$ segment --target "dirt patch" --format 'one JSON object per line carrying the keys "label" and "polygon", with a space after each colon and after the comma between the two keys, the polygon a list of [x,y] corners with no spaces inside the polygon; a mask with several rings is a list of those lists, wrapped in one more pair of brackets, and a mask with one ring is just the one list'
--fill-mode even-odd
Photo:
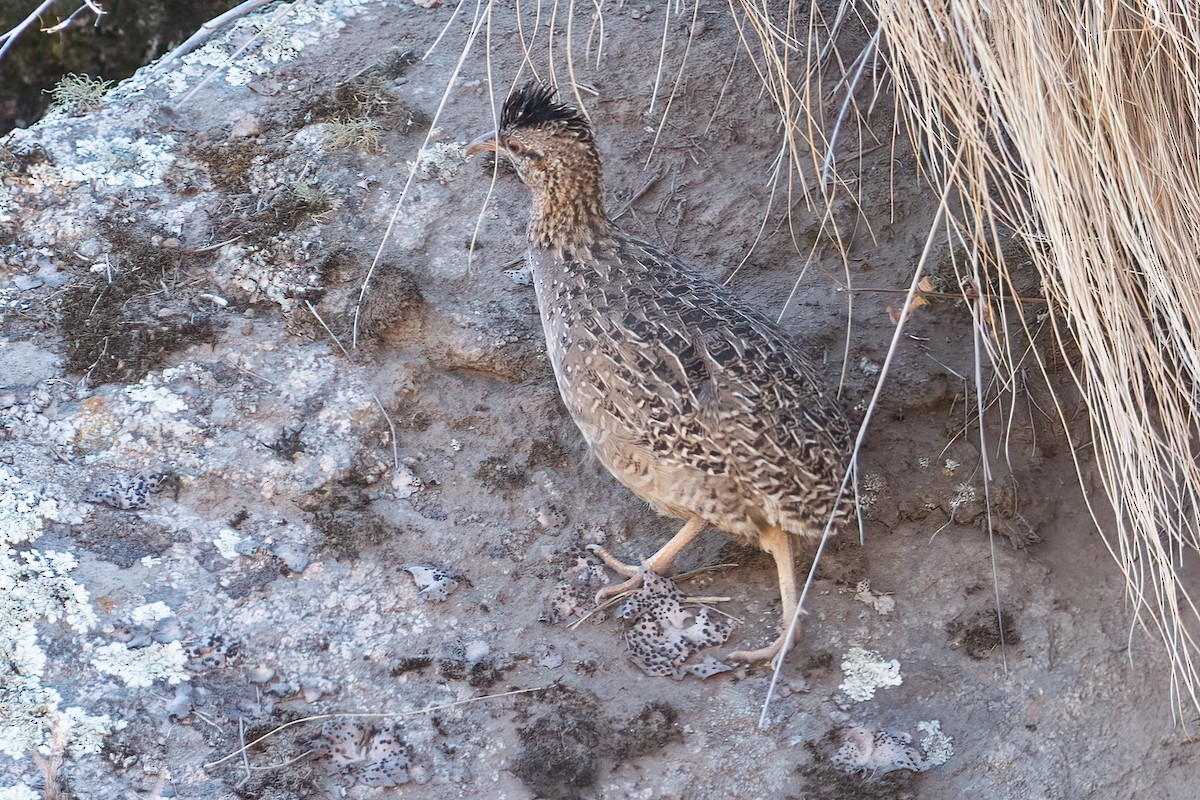
{"label": "dirt patch", "polygon": [[161,365],[173,352],[198,343],[216,341],[212,303],[195,297],[195,291],[187,286],[190,271],[203,269],[204,260],[153,242],[150,235],[129,231],[115,223],[109,224],[108,239],[112,245],[113,269],[98,269],[70,285],[60,303],[59,327],[67,348],[67,367],[74,372],[86,375],[92,382],[136,382],[151,369]]}
{"label": "dirt patch", "polygon": [[1002,611],[998,616],[994,610],[978,610],[964,619],[954,620],[946,624],[946,632],[951,649],[961,649],[973,660],[986,660],[996,653],[1001,646],[1014,646],[1020,643],[1021,637],[1016,625],[1015,615],[1009,610]]}
{"label": "dirt patch", "polygon": [[513,764],[512,770],[535,795],[553,800],[566,800],[579,797],[596,783],[599,776],[599,755],[603,731],[594,708],[560,706],[535,718],[532,723],[517,730],[522,747]]}

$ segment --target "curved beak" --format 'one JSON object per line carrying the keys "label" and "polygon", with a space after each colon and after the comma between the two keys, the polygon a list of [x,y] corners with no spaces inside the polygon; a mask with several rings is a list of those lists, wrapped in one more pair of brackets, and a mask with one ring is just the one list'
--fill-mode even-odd
{"label": "curved beak", "polygon": [[487,151],[498,152],[498,143],[497,145],[498,132],[493,130],[479,136],[469,143],[466,149],[466,156],[468,157],[478,152]]}

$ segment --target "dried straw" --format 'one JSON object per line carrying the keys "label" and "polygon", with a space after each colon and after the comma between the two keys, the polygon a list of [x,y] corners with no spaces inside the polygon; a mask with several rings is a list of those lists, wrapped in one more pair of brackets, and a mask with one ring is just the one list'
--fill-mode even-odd
{"label": "dried straw", "polygon": [[[978,268],[1010,287],[1001,241],[1012,232],[1025,242],[1051,301],[1051,322],[1058,342],[1079,353],[1067,366],[1090,413],[1093,441],[1104,487],[1117,519],[1103,538],[1124,574],[1138,624],[1157,630],[1171,658],[1174,701],[1199,707],[1196,628],[1200,615],[1181,578],[1185,560],[1194,559],[1200,540],[1197,519],[1200,470],[1197,391],[1200,363],[1200,8],[1191,0],[1014,0],[1009,2],[876,0],[882,40],[917,147],[926,154],[933,183],[956,190],[961,206],[953,233],[980,255]],[[976,321],[992,329],[998,366],[1013,366],[1004,331],[1009,323],[999,305]]]}

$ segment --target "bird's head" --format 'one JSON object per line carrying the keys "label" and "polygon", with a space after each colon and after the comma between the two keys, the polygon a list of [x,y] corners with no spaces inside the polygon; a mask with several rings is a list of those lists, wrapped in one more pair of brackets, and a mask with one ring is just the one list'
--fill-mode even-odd
{"label": "bird's head", "polygon": [[555,101],[555,89],[531,83],[514,91],[503,104],[499,129],[478,137],[468,146],[467,156],[487,149],[508,159],[533,195],[529,231],[532,246],[562,250],[589,246],[610,226],[603,209],[604,192],[601,166],[590,124],[580,111]]}
{"label": "bird's head", "polygon": [[509,159],[524,182],[535,192],[555,186],[567,175],[598,170],[599,165],[594,136],[587,118],[577,108],[555,101],[555,88],[530,83],[513,91],[503,105],[498,130],[483,134],[469,144],[466,155],[489,150]]}

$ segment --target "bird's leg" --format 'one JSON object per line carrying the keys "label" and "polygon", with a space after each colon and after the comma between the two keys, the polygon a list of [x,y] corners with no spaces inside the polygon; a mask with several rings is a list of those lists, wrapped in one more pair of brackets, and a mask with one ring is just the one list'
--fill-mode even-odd
{"label": "bird's leg", "polygon": [[642,582],[643,569],[659,574],[669,574],[673,569],[675,559],[703,530],[706,524],[704,520],[698,517],[691,517],[681,530],[640,566],[627,565],[615,558],[605,549],[597,545],[590,545],[588,549],[600,557],[608,567],[630,579],[619,584],[602,588],[596,595],[597,603],[608,597],[638,588]]}
{"label": "bird's leg", "polygon": [[731,661],[750,662],[775,661],[783,658],[786,654],[783,649],[798,603],[793,557],[793,545],[791,535],[777,527],[771,527],[760,534],[760,543],[764,550],[771,554],[776,564],[782,604],[782,622],[781,634],[772,644],[756,650],[732,652],[726,658]]}

